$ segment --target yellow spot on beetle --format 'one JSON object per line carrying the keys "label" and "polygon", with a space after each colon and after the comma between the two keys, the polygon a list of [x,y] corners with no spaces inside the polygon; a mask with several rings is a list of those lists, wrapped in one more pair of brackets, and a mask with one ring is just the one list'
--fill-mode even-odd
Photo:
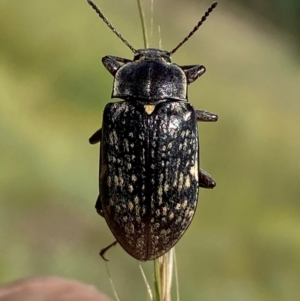
{"label": "yellow spot on beetle", "polygon": [[155,105],[144,105],[145,112],[149,115],[151,115],[153,112],[155,108]]}

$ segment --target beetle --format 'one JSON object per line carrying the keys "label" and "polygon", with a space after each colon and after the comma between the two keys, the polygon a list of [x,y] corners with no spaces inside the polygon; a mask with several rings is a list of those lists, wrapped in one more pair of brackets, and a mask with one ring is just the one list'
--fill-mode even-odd
{"label": "beetle", "polygon": [[151,48],[135,50],[116,30],[92,1],[87,1],[106,24],[134,53],[133,60],[112,56],[103,56],[102,63],[114,78],[112,98],[118,98],[122,100],[106,104],[103,114],[103,125],[89,140],[92,145],[101,141],[100,152],[99,194],[96,204],[96,210],[106,221],[117,241],[100,252],[103,259],[106,250],[118,242],[128,254],[141,261],[154,260],[169,251],[183,235],[192,221],[197,205],[199,188],[213,188],[216,184],[212,177],[199,166],[199,145],[197,127],[197,121],[217,121],[218,115],[202,110],[195,110],[188,100],[187,87],[206,71],[203,65],[180,66],[171,62],[171,57],[198,29],[217,5],[213,3],[189,35],[170,52]]}

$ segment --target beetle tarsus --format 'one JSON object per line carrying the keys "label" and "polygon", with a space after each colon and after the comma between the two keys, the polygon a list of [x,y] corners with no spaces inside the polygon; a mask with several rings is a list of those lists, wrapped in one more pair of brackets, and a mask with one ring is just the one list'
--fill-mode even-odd
{"label": "beetle tarsus", "polygon": [[216,182],[215,181],[211,176],[211,175],[206,172],[206,171],[201,168],[200,167],[199,174],[199,187],[203,188],[210,189],[214,188],[216,186]]}
{"label": "beetle tarsus", "polygon": [[102,136],[102,128],[101,128],[95,132],[89,139],[89,143],[92,144],[96,144],[100,142],[101,142]]}
{"label": "beetle tarsus", "polygon": [[104,261],[110,261],[104,257],[105,253],[112,247],[116,245],[116,244],[119,242],[115,241],[113,243],[102,249],[101,250],[99,254],[102,258]]}
{"label": "beetle tarsus", "polygon": [[212,122],[216,122],[218,119],[218,115],[215,114],[207,111],[201,110],[196,110],[196,115],[197,121]]}

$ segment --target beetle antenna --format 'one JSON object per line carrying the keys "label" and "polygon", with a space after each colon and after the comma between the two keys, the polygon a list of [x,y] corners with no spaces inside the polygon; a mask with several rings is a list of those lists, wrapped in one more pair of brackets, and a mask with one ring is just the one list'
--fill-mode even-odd
{"label": "beetle antenna", "polygon": [[183,41],[178,44],[169,54],[170,55],[174,54],[184,43],[188,41],[204,22],[210,14],[215,8],[217,6],[218,2],[214,2],[205,13],[202,17],[201,19],[191,32],[190,31],[189,35],[184,38]]}
{"label": "beetle antenna", "polygon": [[128,41],[123,38],[122,36],[115,28],[106,18],[104,15],[92,0],[87,0],[88,4],[94,9],[99,16],[113,32],[123,41],[123,43],[129,47],[134,54],[136,51],[136,49],[132,48],[134,47],[130,45]]}

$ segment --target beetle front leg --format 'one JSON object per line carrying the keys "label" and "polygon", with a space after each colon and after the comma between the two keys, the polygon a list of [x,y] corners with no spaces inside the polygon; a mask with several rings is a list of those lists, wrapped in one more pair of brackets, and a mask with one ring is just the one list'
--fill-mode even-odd
{"label": "beetle front leg", "polygon": [[206,171],[201,168],[200,167],[199,174],[199,187],[203,188],[210,189],[214,188],[216,186],[216,182],[214,180]]}
{"label": "beetle front leg", "polygon": [[196,114],[197,121],[212,122],[216,122],[218,119],[218,115],[215,114],[207,111],[201,110],[195,110]]}
{"label": "beetle front leg", "polygon": [[125,64],[132,61],[124,58],[113,56],[106,56],[102,58],[102,62],[106,69],[114,76],[119,68],[124,64]]}
{"label": "beetle front leg", "polygon": [[91,144],[95,144],[101,142],[102,138],[102,128],[101,128],[95,132],[89,139],[89,143]]}

